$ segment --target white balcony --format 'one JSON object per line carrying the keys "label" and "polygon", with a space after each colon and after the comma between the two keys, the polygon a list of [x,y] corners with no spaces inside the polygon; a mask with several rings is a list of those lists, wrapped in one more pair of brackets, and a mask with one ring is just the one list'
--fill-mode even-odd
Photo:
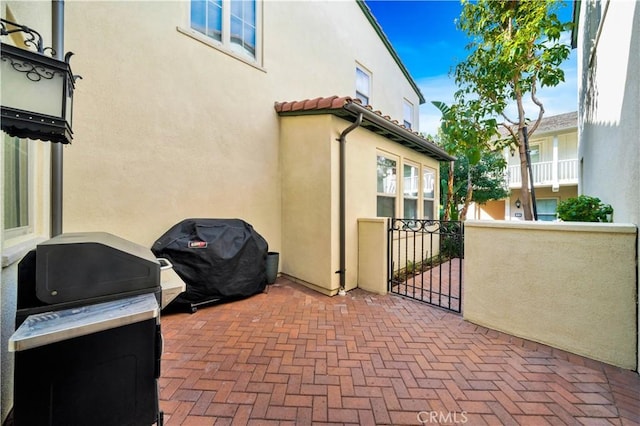
{"label": "white balcony", "polygon": [[[541,186],[550,186],[555,189],[562,185],[578,185],[578,159],[565,160],[533,163],[532,170],[534,187]],[[521,178],[520,165],[508,166],[507,176],[508,182],[510,188],[520,188],[522,183]]]}

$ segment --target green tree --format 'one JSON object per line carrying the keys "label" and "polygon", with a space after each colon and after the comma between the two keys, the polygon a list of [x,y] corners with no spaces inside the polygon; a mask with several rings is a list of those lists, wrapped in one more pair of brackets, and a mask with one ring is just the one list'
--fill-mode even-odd
{"label": "green tree", "polygon": [[[445,191],[441,191],[441,203],[450,209],[450,216],[452,220],[465,220],[469,203],[485,204],[490,201],[502,199],[509,195],[504,173],[507,164],[503,156],[498,152],[485,152],[477,163],[472,165],[465,156],[458,156],[452,170],[447,163],[441,163],[440,171],[442,188],[447,184],[451,176],[454,183],[451,196],[451,202],[447,204],[447,196]],[[472,183],[472,192],[468,190],[467,184],[469,177]],[[459,205],[463,207],[458,210]]]}
{"label": "green tree", "polygon": [[[476,100],[482,106],[476,109],[479,117],[496,116],[505,119],[501,124],[510,134],[508,142],[519,152],[521,169],[522,185],[520,197],[526,220],[533,220],[529,190],[528,160],[525,145],[525,129],[529,123],[524,106],[525,97],[529,95],[537,110],[537,118],[534,124],[526,130],[530,136],[535,132],[545,112],[543,103],[536,95],[539,87],[555,86],[564,80],[564,73],[560,66],[570,53],[570,47],[560,41],[562,31],[570,28],[570,23],[561,23],[555,12],[559,6],[559,2],[555,0],[534,1],[462,0],[463,8],[457,26],[472,39],[467,48],[470,52],[466,60],[456,65],[454,73],[456,82],[461,88],[456,94],[457,103],[469,98]],[[514,101],[517,108],[517,117],[509,117],[505,112],[506,107]]]}
{"label": "green tree", "polygon": [[474,182],[475,176],[473,170],[483,157],[499,148],[499,144],[491,141],[498,135],[497,128],[497,120],[487,116],[486,105],[480,100],[474,100],[466,101],[460,97],[457,102],[450,106],[438,101],[431,102],[442,112],[439,138],[440,144],[448,153],[457,157],[456,163],[461,161],[468,165],[465,169],[467,173],[465,178],[456,175],[454,162],[449,162],[446,185],[447,189],[444,204],[444,220],[456,219],[458,201],[456,196],[464,181],[466,193],[463,197],[459,197],[463,202],[463,207],[459,215],[460,220],[465,220],[469,204],[473,200]]}

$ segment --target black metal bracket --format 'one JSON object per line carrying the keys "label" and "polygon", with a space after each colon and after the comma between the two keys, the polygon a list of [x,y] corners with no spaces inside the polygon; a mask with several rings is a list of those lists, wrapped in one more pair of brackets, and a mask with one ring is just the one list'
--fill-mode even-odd
{"label": "black metal bracket", "polygon": [[44,47],[43,39],[40,33],[33,29],[27,26],[15,23],[6,19],[0,18],[0,36],[6,36],[18,32],[22,32],[27,34],[24,41],[24,45],[35,47],[38,53],[43,54],[48,51],[52,57],[56,55],[56,53],[54,49],[50,47]]}

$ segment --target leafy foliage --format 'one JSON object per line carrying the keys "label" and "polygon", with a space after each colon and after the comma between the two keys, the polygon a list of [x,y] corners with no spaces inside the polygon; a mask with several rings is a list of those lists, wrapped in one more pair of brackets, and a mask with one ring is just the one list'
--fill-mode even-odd
{"label": "leafy foliage", "polygon": [[[453,170],[454,172],[453,200],[452,204],[455,211],[451,211],[451,218],[456,221],[459,216],[457,206],[463,205],[467,202],[466,198],[468,193],[466,186],[469,174],[470,175],[473,188],[471,199],[467,201],[485,205],[488,201],[504,199],[509,193],[504,176],[504,172],[507,165],[503,156],[498,152],[485,152],[478,163],[473,165],[463,156],[457,157]],[[445,187],[449,177],[450,169],[447,163],[441,163],[440,169],[441,185]],[[441,191],[441,204],[446,206],[445,191]]]}
{"label": "leafy foliage", "polygon": [[[570,48],[560,40],[562,31],[570,29],[571,23],[562,23],[555,12],[559,5],[557,0],[534,1],[462,0],[463,8],[457,26],[473,40],[467,47],[470,53],[466,60],[455,66],[454,78],[461,89],[454,95],[458,104],[478,103],[474,107],[473,119],[487,122],[487,117],[503,116],[504,120],[501,124],[511,136],[504,141],[519,151],[522,164],[528,164],[524,147],[524,128],[530,124],[526,116],[523,99],[529,93],[532,101],[537,107],[537,120],[528,130],[529,136],[534,133],[544,114],[544,106],[536,94],[538,87],[555,86],[564,80],[564,73],[560,66],[570,53]],[[524,166],[522,172],[522,196],[525,219],[532,219],[528,190],[528,176]],[[514,100],[517,108],[517,117],[507,117],[505,110]]]}
{"label": "leafy foliage", "polygon": [[592,197],[583,195],[577,197],[568,199],[559,203],[557,209],[557,213],[559,218],[564,221],[587,222],[608,222],[607,215],[613,215],[613,209],[610,205],[602,203],[600,199],[596,197]]}

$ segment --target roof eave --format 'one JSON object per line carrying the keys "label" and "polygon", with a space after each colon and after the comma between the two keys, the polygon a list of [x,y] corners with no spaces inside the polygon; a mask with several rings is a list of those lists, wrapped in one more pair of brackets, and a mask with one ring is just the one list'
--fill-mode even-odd
{"label": "roof eave", "polygon": [[[431,157],[439,161],[453,161],[456,159],[440,147],[435,144],[424,139],[411,131],[397,125],[358,103],[352,102],[347,102],[342,109],[350,113],[349,121],[355,121],[356,117],[361,113],[363,114],[363,121],[360,127],[364,127],[393,141],[409,148],[415,151]],[[329,112],[339,116],[335,112],[340,110],[329,110]],[[342,118],[345,118],[343,113]]]}
{"label": "roof eave", "polygon": [[385,46],[400,69],[418,96],[420,104],[424,104],[426,101],[424,97],[416,83],[413,79],[398,55],[369,8],[366,4],[364,0],[356,0],[357,3]]}

